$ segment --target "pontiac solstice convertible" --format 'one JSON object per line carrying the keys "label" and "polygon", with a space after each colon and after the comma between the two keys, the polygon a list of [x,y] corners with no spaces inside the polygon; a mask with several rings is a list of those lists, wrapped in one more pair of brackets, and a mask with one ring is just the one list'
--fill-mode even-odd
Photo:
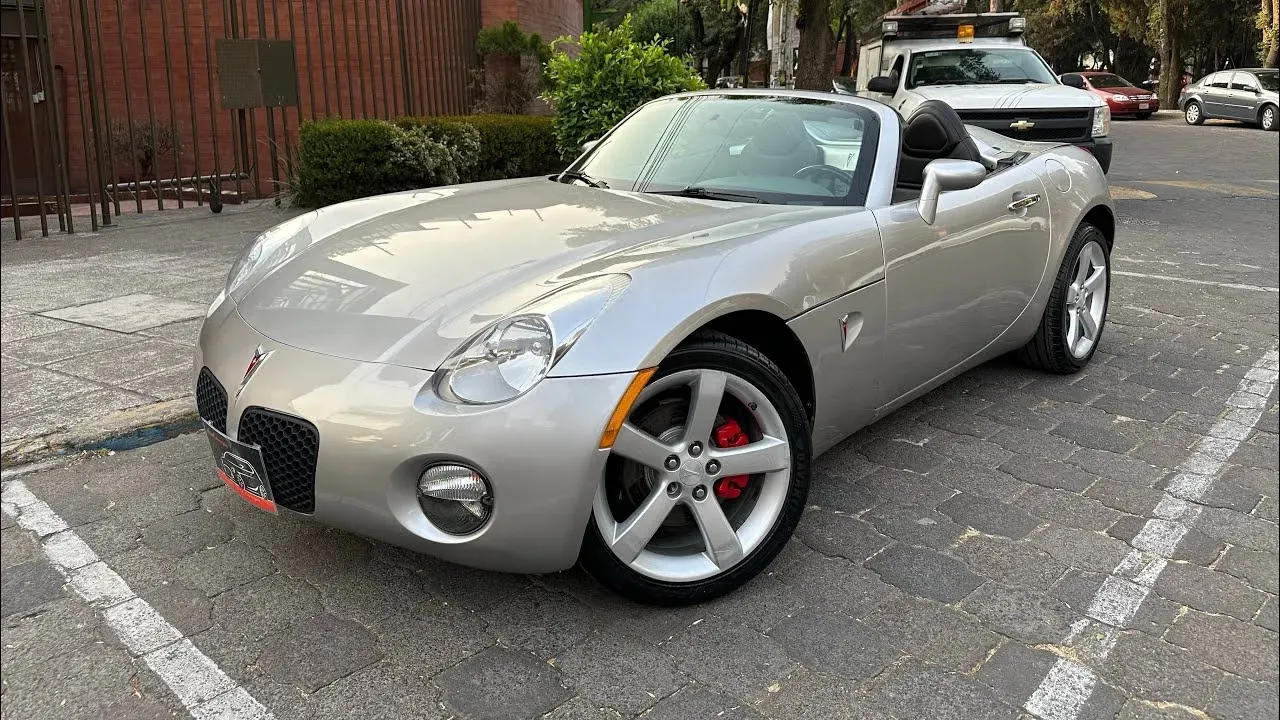
{"label": "pontiac solstice convertible", "polygon": [[236,261],[200,332],[194,370],[198,408],[225,483],[263,511],[298,515],[458,563],[502,572],[547,573],[580,564],[604,585],[642,603],[679,604],[705,601],[738,587],[767,566],[793,534],[805,506],[813,458],[873,421],[980,363],[1011,352],[1048,373],[1074,373],[1091,361],[1105,325],[1115,224],[1107,183],[1096,159],[1076,146],[1021,142],[962,124],[954,110],[939,101],[924,102],[905,120],[888,106],[850,96],[793,91],[724,89],[668,96],[641,106],[556,175],[408,191],[347,202],[293,217],[256,238]]}

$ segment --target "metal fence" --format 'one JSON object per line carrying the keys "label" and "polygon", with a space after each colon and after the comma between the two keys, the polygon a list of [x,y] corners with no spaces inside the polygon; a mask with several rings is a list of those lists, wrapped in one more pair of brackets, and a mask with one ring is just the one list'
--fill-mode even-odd
{"label": "metal fence", "polygon": [[25,224],[38,220],[42,234],[110,225],[118,215],[196,204],[219,212],[224,204],[272,196],[287,189],[301,122],[320,117],[376,118],[469,112],[476,99],[471,72],[477,61],[474,42],[481,23],[480,0],[0,0],[0,71],[3,75],[3,138],[2,209],[20,238]]}

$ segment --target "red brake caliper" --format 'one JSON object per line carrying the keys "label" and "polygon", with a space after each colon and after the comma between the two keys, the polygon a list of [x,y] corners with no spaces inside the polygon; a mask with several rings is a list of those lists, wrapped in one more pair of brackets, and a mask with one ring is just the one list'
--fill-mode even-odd
{"label": "red brake caliper", "polygon": [[[732,448],[747,445],[750,441],[737,421],[733,419],[728,419],[715,429],[712,436],[712,442],[716,448]],[[714,485],[714,490],[717,497],[721,499],[729,500],[738,498],[747,487],[749,475],[735,475],[721,478]]]}

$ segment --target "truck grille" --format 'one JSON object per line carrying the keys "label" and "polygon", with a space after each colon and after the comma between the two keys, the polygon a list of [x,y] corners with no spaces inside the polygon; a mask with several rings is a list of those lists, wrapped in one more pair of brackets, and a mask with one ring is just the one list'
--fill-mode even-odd
{"label": "truck grille", "polygon": [[[957,112],[965,123],[987,129],[1018,140],[1076,142],[1088,141],[1091,137],[1092,111],[1088,109],[1064,110],[1033,110],[1011,109],[1007,110],[962,110]],[[1032,123],[1032,127],[1026,127],[1024,123]]]}
{"label": "truck grille", "polygon": [[208,368],[202,368],[198,376],[196,387],[196,402],[199,416],[220,432],[226,434],[226,424],[228,409],[228,401],[226,392]]}
{"label": "truck grille", "polygon": [[318,432],[314,425],[304,420],[258,407],[250,407],[242,414],[237,433],[238,441],[260,446],[268,481],[277,504],[296,512],[309,513],[314,511],[316,470],[318,455]]}

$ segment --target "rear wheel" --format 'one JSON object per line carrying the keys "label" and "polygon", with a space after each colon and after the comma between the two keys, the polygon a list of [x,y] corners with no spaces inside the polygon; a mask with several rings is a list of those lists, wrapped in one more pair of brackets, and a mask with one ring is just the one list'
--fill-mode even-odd
{"label": "rear wheel", "polygon": [[1109,244],[1104,234],[1096,227],[1085,223],[1078,228],[1067,250],[1038,331],[1031,341],[1019,351],[1019,358],[1031,367],[1062,374],[1075,373],[1087,365],[1096,351],[1104,329],[1109,302]]}
{"label": "rear wheel", "polygon": [[1277,108],[1273,105],[1265,105],[1262,109],[1259,115],[1259,123],[1262,129],[1266,131],[1276,131],[1278,126],[1277,117]]}
{"label": "rear wheel", "polygon": [[766,356],[742,342],[719,333],[701,333],[674,351],[664,362],[636,402],[617,437],[596,494],[581,556],[582,566],[602,584],[638,602],[662,605],[683,605],[710,600],[737,588],[767,567],[791,536],[803,511],[808,492],[811,445],[809,425],[802,402],[784,374]]}
{"label": "rear wheel", "polygon": [[1187,124],[1192,125],[1201,125],[1204,121],[1203,110],[1199,103],[1195,101],[1191,101],[1186,106],[1184,110],[1184,117]]}

